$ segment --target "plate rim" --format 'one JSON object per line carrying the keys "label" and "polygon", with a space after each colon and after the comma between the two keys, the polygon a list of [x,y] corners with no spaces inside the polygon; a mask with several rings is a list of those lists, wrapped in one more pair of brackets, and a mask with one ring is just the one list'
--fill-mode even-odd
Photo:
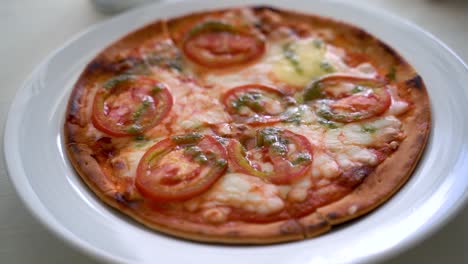
{"label": "plate rim", "polygon": [[[109,26],[126,17],[130,17],[142,11],[148,5],[144,5],[91,25],[73,36],[47,55],[24,80],[17,90],[10,104],[4,128],[3,147],[5,170],[19,198],[34,218],[44,227],[60,239],[86,255],[105,262],[125,262],[125,260],[95,247],[90,243],[75,235],[62,225],[39,199],[36,192],[32,188],[25,172],[16,165],[11,153],[17,154],[19,157],[19,151],[15,153],[15,147],[8,142],[14,142],[13,138],[17,137],[14,133],[18,123],[15,119],[15,110],[21,109],[24,99],[19,96],[27,92],[29,85],[51,60],[85,35],[92,34],[101,28]],[[422,225],[420,231],[412,234],[397,244],[375,254],[369,255],[362,259],[358,259],[358,262],[365,263],[387,260],[393,256],[408,250],[437,232],[459,213],[462,209],[468,205],[468,188],[457,200],[452,207],[447,209],[446,213],[438,216],[430,225]],[[468,65],[446,44],[429,32],[416,24],[384,9],[373,6],[367,6],[361,3],[350,3],[337,0],[327,1],[341,5],[355,7],[367,12],[374,12],[389,19],[400,23],[412,29],[436,44],[451,55],[454,60],[468,73]],[[193,4],[198,2],[193,0],[183,1],[178,0],[169,2],[165,1],[151,3],[152,7],[164,7],[183,4]],[[155,20],[162,16],[160,14],[151,18]],[[210,9],[220,9],[224,7],[216,7]],[[141,23],[137,28],[146,25]],[[239,6],[234,3],[229,6]],[[257,0],[258,4],[264,3]]]}

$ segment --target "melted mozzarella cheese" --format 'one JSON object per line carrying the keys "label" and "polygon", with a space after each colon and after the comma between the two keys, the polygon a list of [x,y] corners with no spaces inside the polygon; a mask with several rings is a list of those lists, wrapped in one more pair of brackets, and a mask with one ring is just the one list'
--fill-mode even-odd
{"label": "melted mozzarella cheese", "polygon": [[378,159],[375,153],[366,148],[362,148],[357,146],[347,146],[344,151],[349,157],[352,160],[359,163],[369,165],[376,165],[378,161]]}
{"label": "melted mozzarella cheese", "polygon": [[291,189],[288,194],[288,200],[296,202],[301,202],[305,200],[307,196],[308,189],[312,186],[312,182],[310,176],[308,175],[304,177],[299,181],[295,183],[291,186]]}
{"label": "melted mozzarella cheese", "polygon": [[345,125],[341,130],[340,128],[341,132],[342,137],[341,137],[343,145],[344,144],[354,144],[368,146],[372,145],[374,141],[374,138],[372,133],[366,132],[361,124],[353,123]]}
{"label": "melted mozzarella cheese", "polygon": [[281,185],[277,186],[279,191],[280,197],[284,199],[286,199],[292,187],[289,185]]}
{"label": "melted mozzarella cheese", "polygon": [[227,219],[227,217],[231,210],[229,209],[231,208],[223,207],[216,207],[214,208],[209,208],[204,210],[202,214],[203,218],[208,221],[212,223],[222,223],[226,221]]}
{"label": "melted mozzarella cheese", "polygon": [[168,85],[174,101],[174,105],[172,108],[170,115],[175,119],[171,124],[171,128],[174,130],[173,133],[180,133],[191,129],[195,129],[204,124],[217,124],[231,121],[230,120],[230,116],[224,111],[224,107],[219,100],[213,100],[213,97],[219,97],[221,93],[220,89],[212,89],[198,86],[195,82],[180,80],[177,76],[166,71],[158,71],[155,75],[155,77]]}
{"label": "melted mozzarella cheese", "polygon": [[247,66],[242,68],[241,70],[229,73],[208,73],[203,76],[205,82],[209,85],[215,85],[217,91],[221,94],[234,87],[247,84],[256,83],[260,83],[266,85],[274,85],[274,82],[269,78],[269,74],[271,70],[270,56],[275,56],[268,52],[258,62],[253,65]]}
{"label": "melted mozzarella cheese", "polygon": [[231,117],[224,110],[224,106],[219,101],[211,99],[213,97],[208,96],[206,91],[196,91],[195,93],[189,96],[178,98],[177,105],[173,110],[177,117],[175,121],[172,124],[172,129],[178,131],[186,129],[195,129],[204,124],[216,124],[229,122]]}
{"label": "melted mozzarella cheese", "polygon": [[332,157],[319,149],[315,149],[313,156],[313,161],[311,170],[300,180],[295,182],[290,185],[282,185],[278,186],[279,191],[280,195],[283,199],[287,199],[293,202],[303,202],[307,197],[308,191],[312,186],[315,180],[312,178],[325,178],[320,180],[316,184],[325,182],[329,183],[329,179],[335,178],[341,174],[341,170],[338,165]]}
{"label": "melted mozzarella cheese", "polygon": [[342,143],[347,145],[378,146],[384,143],[387,143],[397,138],[400,134],[401,122],[393,116],[384,116],[371,121],[369,121],[358,123],[354,123],[348,124],[337,130],[341,137],[339,137]]}
{"label": "melted mozzarella cheese", "polygon": [[398,116],[404,113],[409,109],[409,105],[408,103],[404,101],[400,101],[392,100],[392,102],[390,108],[389,108],[387,113],[390,115]]}
{"label": "melted mozzarella cheese", "polygon": [[331,45],[327,45],[326,50],[326,52],[324,56],[324,60],[332,65],[334,71],[341,72],[345,72],[349,71],[350,68],[344,63],[343,58],[344,56],[345,58],[345,53],[343,49],[335,47]]}
{"label": "melted mozzarella cheese", "polygon": [[345,83],[340,83],[333,85],[331,85],[325,88],[325,91],[330,94],[334,97],[338,98],[342,95],[344,94],[348,94],[352,93],[353,88],[354,90],[355,85],[351,83],[349,83],[343,82]]}
{"label": "melted mozzarella cheese", "polygon": [[302,125],[298,126],[287,124],[278,124],[277,127],[281,127],[282,128],[287,129],[293,132],[301,135],[307,138],[313,146],[320,146],[322,145],[322,141],[324,130],[325,129],[321,126],[317,125]]}
{"label": "melted mozzarella cheese", "polygon": [[320,64],[323,63],[326,50],[325,45],[318,43],[316,39],[311,38],[305,39],[295,40],[291,42],[279,43],[271,46],[272,53],[277,56],[272,57],[271,63],[273,64],[273,72],[278,79],[292,85],[303,86],[307,84],[312,79],[320,76],[326,74],[326,72]]}
{"label": "melted mozzarella cheese", "polygon": [[201,197],[202,201],[196,198],[187,202],[186,203],[186,208],[190,208],[191,210],[195,210],[198,208],[202,208],[206,210],[210,208],[227,206],[229,207],[242,209],[254,213],[266,215],[280,211],[284,208],[284,203],[280,196],[278,187],[272,184],[269,184],[256,177],[238,173],[227,173],[206,193]]}
{"label": "melted mozzarella cheese", "polygon": [[299,124],[305,124],[310,125],[316,122],[317,118],[317,116],[310,106],[306,105],[300,105],[296,106],[293,106],[289,107],[284,111],[283,115],[286,116],[286,122],[288,123]]}
{"label": "melted mozzarella cheese", "polygon": [[85,136],[96,141],[101,138],[105,136],[105,134],[94,127],[94,125],[89,125],[86,127]]}
{"label": "melted mozzarella cheese", "polygon": [[143,156],[150,144],[148,144],[148,147],[140,149],[135,149],[127,151],[121,151],[118,156],[111,159],[111,162],[115,176],[120,177],[136,177],[136,173],[139,162],[142,156]]}
{"label": "melted mozzarella cheese", "polygon": [[326,131],[324,135],[324,139],[323,144],[324,142],[325,147],[331,151],[335,152],[340,150],[343,144],[340,138],[340,137],[342,134],[341,130],[339,129],[330,129]]}
{"label": "melted mozzarella cheese", "polygon": [[196,84],[192,82],[183,81],[177,77],[179,76],[173,74],[172,72],[158,69],[152,74],[154,78],[164,83],[168,86],[172,96],[176,100],[182,97],[189,96],[192,92],[194,90],[200,89]]}
{"label": "melted mozzarella cheese", "polygon": [[405,101],[404,101],[399,98],[397,88],[394,86],[390,86],[389,91],[391,95],[391,104],[389,108],[386,113],[388,115],[392,115],[397,116],[402,114],[409,110],[409,104]]}
{"label": "melted mozzarella cheese", "polygon": [[376,130],[374,134],[374,146],[377,146],[386,143],[390,142],[401,137],[401,122],[396,118],[392,116],[386,116],[375,120],[369,123],[370,126],[375,127]]}
{"label": "melted mozzarella cheese", "polygon": [[353,162],[350,158],[349,156],[344,153],[339,153],[339,152],[335,154],[335,157],[336,161],[342,169],[349,169],[353,167],[354,167],[355,164]]}
{"label": "melted mozzarella cheese", "polygon": [[377,71],[372,64],[368,63],[364,63],[360,64],[354,68],[349,68],[345,71],[348,73],[352,75],[364,77],[371,78],[375,77],[377,75]]}
{"label": "melted mozzarella cheese", "polygon": [[374,120],[357,123],[347,124],[340,128],[328,130],[325,134],[324,139],[325,147],[332,152],[333,156],[340,168],[344,169],[348,169],[358,165],[369,165],[373,166],[378,164],[378,159],[375,153],[370,150],[369,147],[374,147],[393,142],[401,136],[401,124],[399,120],[392,116],[384,116]]}
{"label": "melted mozzarella cheese", "polygon": [[356,166],[357,165],[377,165],[378,161],[377,156],[373,152],[366,148],[355,146],[343,146],[342,150],[336,154],[336,159],[341,168],[348,169]]}
{"label": "melted mozzarella cheese", "polygon": [[341,173],[340,169],[337,164],[332,157],[323,151],[317,150],[314,153],[312,167],[312,176],[317,177],[333,178],[337,176]]}
{"label": "melted mozzarella cheese", "polygon": [[135,141],[132,143],[130,143],[128,147],[120,150],[116,156],[110,160],[113,168],[115,176],[122,177],[136,177],[136,171],[139,163],[141,159],[148,149],[164,138],[154,138],[150,140]]}

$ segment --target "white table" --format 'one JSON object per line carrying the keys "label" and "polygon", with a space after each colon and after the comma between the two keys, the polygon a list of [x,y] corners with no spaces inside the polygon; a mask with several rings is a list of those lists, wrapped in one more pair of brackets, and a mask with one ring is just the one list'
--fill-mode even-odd
{"label": "white table", "polygon": [[[16,0],[14,1],[1,1],[0,6],[0,117],[1,131],[3,139],[3,129],[9,105],[17,89],[32,70],[45,56],[75,34],[95,23],[104,20],[108,17],[97,12],[87,0],[66,1],[62,0]],[[7,176],[3,159],[3,149],[2,140],[0,158],[0,263],[96,263],[94,259],[72,248],[54,236],[35,220],[22,204],[15,192]],[[384,8],[418,24],[435,35],[451,47],[464,61],[468,62],[468,0],[359,0],[359,2]],[[459,215],[431,237],[403,254],[385,263],[468,263],[468,208],[464,208]]]}

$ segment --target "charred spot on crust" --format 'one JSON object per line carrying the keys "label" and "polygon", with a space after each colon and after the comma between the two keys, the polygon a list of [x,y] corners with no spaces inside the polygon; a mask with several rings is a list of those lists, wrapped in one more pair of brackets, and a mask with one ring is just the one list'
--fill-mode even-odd
{"label": "charred spot on crust", "polygon": [[81,107],[81,104],[72,102],[70,102],[70,108],[68,115],[66,116],[66,120],[65,124],[70,127],[67,128],[69,128],[72,126],[76,126],[81,128],[85,127],[86,123],[85,125],[86,119],[85,121],[82,114],[81,116],[79,109],[77,108]]}
{"label": "charred spot on crust", "polygon": [[128,57],[111,63],[112,69],[113,71],[120,72],[130,69],[135,66],[142,63],[142,59],[134,57]]}
{"label": "charred spot on crust", "polygon": [[67,121],[74,124],[78,124],[77,116],[79,112],[80,108],[80,104],[79,104],[78,100],[74,99],[71,101],[70,102],[69,110],[69,114],[67,117]]}
{"label": "charred spot on crust", "polygon": [[422,79],[421,76],[417,75],[416,76],[406,81],[405,84],[409,86],[414,87],[420,90],[422,90],[424,88],[424,84]]}
{"label": "charred spot on crust", "polygon": [[99,142],[104,145],[104,144],[106,145],[110,145],[112,143],[112,139],[109,137],[100,137],[102,138],[98,139],[98,143]]}
{"label": "charred spot on crust", "polygon": [[280,226],[280,233],[286,235],[290,234],[294,234],[301,233],[302,231],[302,227],[294,220],[288,220]]}
{"label": "charred spot on crust", "polygon": [[125,206],[129,206],[130,205],[130,201],[127,200],[124,194],[120,193],[121,192],[118,192],[114,193],[114,199],[120,204]]}
{"label": "charred spot on crust", "polygon": [[385,52],[393,56],[394,57],[399,58],[399,56],[397,52],[392,48],[386,44],[381,42],[380,41],[379,45]]}
{"label": "charred spot on crust", "polygon": [[67,107],[68,109],[68,113],[66,117],[67,122],[69,122],[73,124],[80,125],[80,112],[82,104],[81,105],[81,100],[83,100],[83,92],[86,88],[86,81],[84,78],[80,78],[77,82],[74,87],[74,89],[71,95],[69,103]]}
{"label": "charred spot on crust", "polygon": [[115,147],[112,145],[112,141],[111,138],[107,137],[102,137],[94,143],[92,147],[93,151],[94,152],[90,155],[98,161],[103,162],[104,162],[108,159],[114,156]]}
{"label": "charred spot on crust", "polygon": [[78,144],[71,143],[68,145],[69,149],[70,150],[75,153],[80,153],[80,148],[76,145]]}
{"label": "charred spot on crust", "polygon": [[357,28],[356,28],[354,33],[355,33],[356,38],[360,40],[364,40],[369,38],[369,34],[365,31],[361,29]]}
{"label": "charred spot on crust", "polygon": [[98,59],[94,60],[89,64],[85,70],[86,74],[107,73],[120,73],[133,67],[141,62],[141,58],[132,57],[128,57],[114,61],[110,61],[103,59]]}
{"label": "charred spot on crust", "polygon": [[332,220],[335,219],[339,218],[339,215],[335,212],[331,212],[327,214],[327,218]]}
{"label": "charred spot on crust", "polygon": [[[76,153],[76,148],[75,146],[77,142],[78,144],[79,139],[75,136],[74,127],[76,125],[70,122],[66,123],[65,124],[64,130],[66,131],[64,134],[64,140],[67,146],[68,146],[69,152],[71,152]],[[75,149],[71,149],[74,147]]]}
{"label": "charred spot on crust", "polygon": [[281,12],[278,9],[271,6],[265,5],[260,5],[252,7],[252,10],[255,12],[260,12],[266,10],[274,12]]}
{"label": "charred spot on crust", "polygon": [[343,186],[352,188],[357,185],[361,183],[373,170],[373,168],[369,166],[359,166],[361,167],[356,167],[351,169],[342,174],[339,184]]}
{"label": "charred spot on crust", "polygon": [[318,230],[319,230],[328,226],[328,222],[327,222],[324,220],[317,223],[306,225],[305,228],[307,232],[312,232]]}
{"label": "charred spot on crust", "polygon": [[91,74],[108,71],[110,67],[109,68],[109,63],[102,60],[93,60],[86,68],[85,72],[88,74]]}

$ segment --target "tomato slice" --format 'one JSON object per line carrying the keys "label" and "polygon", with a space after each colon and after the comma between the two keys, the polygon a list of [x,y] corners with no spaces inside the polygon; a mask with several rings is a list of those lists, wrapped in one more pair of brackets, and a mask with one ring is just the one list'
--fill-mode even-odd
{"label": "tomato slice", "polygon": [[246,141],[246,149],[238,140],[231,140],[228,146],[229,160],[230,164],[235,171],[263,178],[277,184],[288,184],[298,179],[305,174],[311,168],[313,152],[312,147],[308,139],[301,135],[292,132],[288,130],[283,130],[273,127],[269,127],[258,131],[256,138]]}
{"label": "tomato slice", "polygon": [[246,63],[260,57],[265,52],[265,41],[250,34],[237,29],[233,26],[227,23],[219,21],[206,21],[194,26],[187,34],[183,43],[183,50],[187,57],[196,63],[209,68],[227,67]]}
{"label": "tomato slice", "polygon": [[231,89],[224,94],[221,99],[228,113],[232,115],[237,122],[246,123],[252,125],[259,125],[275,123],[282,120],[281,114],[285,111],[287,104],[283,93],[280,91],[272,87],[260,84],[250,84],[246,85],[240,86]]}
{"label": "tomato slice", "polygon": [[123,75],[112,78],[101,87],[100,87],[95,96],[93,105],[92,122],[96,128],[112,136],[121,137],[140,134],[155,126],[163,120],[168,114],[173,104],[173,99],[166,85],[156,80],[143,76],[130,76]]}
{"label": "tomato slice", "polygon": [[137,189],[145,196],[157,202],[186,200],[202,193],[215,183],[220,176],[223,175],[227,168],[227,154],[225,148],[212,136],[207,135],[203,136],[198,134],[188,134],[164,139],[153,146],[146,152],[140,161],[137,169],[136,184]]}
{"label": "tomato slice", "polygon": [[373,78],[358,77],[345,75],[332,75],[320,79],[314,82],[305,90],[304,97],[304,101],[309,101],[316,100],[318,107],[318,115],[326,119],[345,123],[363,120],[380,115],[388,109],[391,103],[391,96],[388,91],[384,80]]}

